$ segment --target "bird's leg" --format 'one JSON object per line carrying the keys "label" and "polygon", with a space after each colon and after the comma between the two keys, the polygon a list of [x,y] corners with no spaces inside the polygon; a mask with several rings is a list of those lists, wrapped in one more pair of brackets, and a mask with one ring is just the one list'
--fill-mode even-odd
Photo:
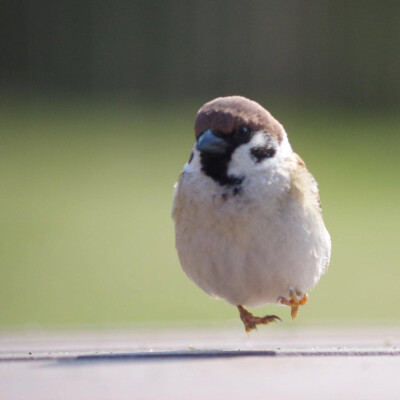
{"label": "bird's leg", "polygon": [[273,315],[269,315],[264,317],[257,317],[252,314],[248,311],[243,307],[243,306],[239,305],[237,307],[239,311],[240,315],[240,317],[245,326],[246,333],[247,333],[254,329],[257,329],[257,325],[263,324],[265,325],[278,320],[281,321],[281,319],[277,316]]}
{"label": "bird's leg", "polygon": [[289,289],[289,294],[290,298],[289,300],[282,296],[277,300],[279,300],[281,304],[286,305],[291,307],[291,316],[293,320],[296,318],[298,311],[300,305],[304,305],[307,303],[308,299],[308,295],[303,293],[299,291],[295,291],[291,286]]}

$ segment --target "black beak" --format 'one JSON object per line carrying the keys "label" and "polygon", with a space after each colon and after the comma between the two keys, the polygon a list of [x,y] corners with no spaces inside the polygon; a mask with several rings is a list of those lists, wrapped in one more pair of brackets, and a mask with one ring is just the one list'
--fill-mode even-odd
{"label": "black beak", "polygon": [[196,149],[201,152],[213,154],[224,154],[227,152],[229,145],[225,140],[221,138],[216,136],[210,128],[201,135],[197,141]]}

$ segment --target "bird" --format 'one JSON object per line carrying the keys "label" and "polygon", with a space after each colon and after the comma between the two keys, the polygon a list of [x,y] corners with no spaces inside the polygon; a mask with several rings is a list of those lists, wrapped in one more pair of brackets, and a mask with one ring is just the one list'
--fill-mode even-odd
{"label": "bird", "polygon": [[316,181],[309,172],[303,160],[293,151],[284,128],[261,104],[242,96],[217,97],[205,104],[198,111],[194,124],[195,142],[188,161],[185,165],[174,188],[172,215],[175,225],[175,243],[179,260],[183,270],[191,280],[210,296],[223,299],[237,308],[247,334],[261,325],[282,320],[277,315],[256,316],[245,308],[270,304],[290,307],[292,320],[296,318],[299,308],[307,303],[309,291],[316,285],[328,268],[331,252],[331,239],[323,221],[320,198]]}

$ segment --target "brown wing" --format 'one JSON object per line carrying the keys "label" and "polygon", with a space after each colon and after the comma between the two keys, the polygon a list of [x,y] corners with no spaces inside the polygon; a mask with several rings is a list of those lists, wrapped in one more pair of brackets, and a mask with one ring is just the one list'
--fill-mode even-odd
{"label": "brown wing", "polygon": [[308,170],[305,163],[298,154],[294,153],[293,154],[292,182],[291,190],[296,191],[297,195],[301,197],[303,201],[310,200],[317,205],[320,210],[322,210],[321,205],[320,196],[319,196],[317,183],[313,176]]}

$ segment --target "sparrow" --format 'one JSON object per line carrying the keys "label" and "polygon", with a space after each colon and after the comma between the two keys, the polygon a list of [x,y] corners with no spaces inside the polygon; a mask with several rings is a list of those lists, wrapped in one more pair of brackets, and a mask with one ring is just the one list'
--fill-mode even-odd
{"label": "sparrow", "polygon": [[299,306],[307,303],[307,292],[314,287],[328,267],[331,251],[331,240],[322,218],[320,200],[316,181],[308,171],[302,159],[293,151],[284,128],[269,112],[256,102],[240,96],[218,97],[203,105],[197,113],[194,129],[196,142],[175,187],[172,214],[175,224],[175,242],[180,263],[187,276],[209,295],[220,298],[237,307],[247,333],[259,325],[281,320],[275,314],[257,318],[244,307],[257,307],[267,304],[285,305],[290,307],[293,320],[297,315]]}

